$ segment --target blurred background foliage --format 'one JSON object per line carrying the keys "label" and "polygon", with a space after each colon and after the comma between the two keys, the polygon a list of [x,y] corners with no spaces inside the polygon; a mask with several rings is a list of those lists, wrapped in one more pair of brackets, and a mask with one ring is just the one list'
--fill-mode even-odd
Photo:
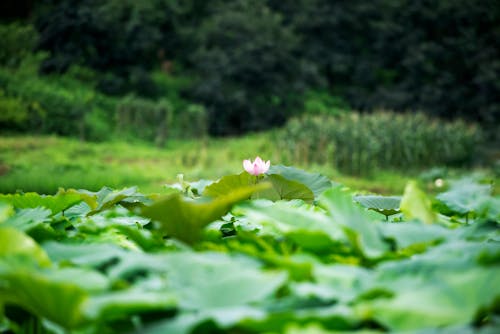
{"label": "blurred background foliage", "polygon": [[169,141],[237,135],[280,127],[270,138],[279,145],[281,160],[289,163],[326,164],[346,173],[364,175],[378,168],[400,168],[439,165],[465,166],[483,161],[486,152],[491,162],[499,159],[500,127],[500,6],[496,0],[468,0],[416,1],[404,0],[342,1],[320,0],[141,0],[3,0],[0,5],[0,130],[1,134],[62,135],[89,141],[120,140],[139,140],[166,147]]}
{"label": "blurred background foliage", "polygon": [[344,173],[365,176],[369,176],[381,168],[389,168],[403,170],[425,168],[429,166],[471,167],[482,154],[478,150],[485,134],[477,127],[472,127],[460,120],[444,123],[430,118],[422,113],[403,113],[395,115],[387,112],[379,111],[371,114],[349,113],[339,117],[306,115],[299,119],[292,119],[280,133],[277,141],[286,160],[290,162],[297,162],[307,165],[312,163],[327,164]]}
{"label": "blurred background foliage", "polygon": [[[41,110],[32,112],[56,118],[63,117],[85,123],[75,128],[82,128],[91,120],[112,122],[115,112],[110,104],[104,108],[104,100],[119,103],[119,99],[130,94],[156,102],[168,95],[173,111],[184,112],[190,103],[202,105],[206,110],[207,129],[211,135],[238,134],[282,125],[290,118],[315,105],[317,96],[334,96],[343,108],[370,111],[381,109],[401,111],[421,111],[429,115],[449,119],[460,117],[493,128],[499,123],[500,111],[500,46],[500,7],[495,0],[412,1],[408,0],[341,1],[319,0],[233,0],[229,1],[127,0],[7,0],[1,4],[0,47],[2,110],[32,110],[37,101]],[[40,132],[68,134],[73,124],[57,121],[61,128],[56,128],[45,122]],[[55,85],[51,75],[65,76],[65,85],[50,88],[52,94],[39,87]],[[19,124],[21,117],[13,116],[11,122],[3,115],[2,127]],[[31,75],[22,79],[30,87],[18,88],[21,74]],[[30,61],[30,74],[23,62],[36,56],[39,62]],[[65,117],[51,102],[63,105]]]}

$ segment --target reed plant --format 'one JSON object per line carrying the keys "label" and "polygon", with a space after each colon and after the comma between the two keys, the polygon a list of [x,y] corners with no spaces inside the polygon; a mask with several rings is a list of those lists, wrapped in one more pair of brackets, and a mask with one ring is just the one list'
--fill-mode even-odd
{"label": "reed plant", "polygon": [[308,115],[290,120],[279,134],[277,142],[286,160],[299,161],[303,164],[328,164],[345,173],[360,175],[367,175],[379,168],[413,169],[439,165],[454,166],[470,166],[477,158],[479,146],[483,136],[480,128],[473,124],[468,124],[460,120],[449,122],[431,118],[421,113],[393,113],[384,111],[369,114],[351,113],[335,117],[329,116]]}

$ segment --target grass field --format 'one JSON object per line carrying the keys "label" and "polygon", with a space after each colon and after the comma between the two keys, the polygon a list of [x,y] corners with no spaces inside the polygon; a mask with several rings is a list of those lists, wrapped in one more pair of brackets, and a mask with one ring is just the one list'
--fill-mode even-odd
{"label": "grass field", "polygon": [[[143,192],[162,192],[164,184],[174,182],[181,172],[187,181],[194,181],[202,178],[215,179],[224,175],[242,172],[242,160],[258,155],[274,164],[292,165],[306,169],[310,172],[319,172],[336,181],[355,189],[360,189],[383,194],[401,194],[407,181],[420,175],[421,171],[377,171],[372,178],[365,178],[343,175],[326,165],[316,165],[302,166],[292,161],[286,161],[274,144],[274,135],[269,133],[236,138],[212,139],[204,141],[169,141],[163,150],[144,143],[111,142],[101,143],[91,143],[51,136],[32,136],[0,137],[0,192],[33,191],[48,194],[56,192],[59,187],[97,190],[103,186],[118,188],[135,185]],[[428,184],[429,191],[433,191],[432,184]]]}

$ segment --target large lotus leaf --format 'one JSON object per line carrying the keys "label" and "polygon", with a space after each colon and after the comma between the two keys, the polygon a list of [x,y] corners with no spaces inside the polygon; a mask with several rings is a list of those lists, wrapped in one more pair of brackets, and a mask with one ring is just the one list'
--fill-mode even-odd
{"label": "large lotus leaf", "polygon": [[[197,325],[208,320],[214,321],[221,328],[229,327],[245,319],[254,317],[259,319],[265,317],[265,312],[249,305],[261,303],[278,290],[286,282],[286,275],[282,272],[269,272],[263,271],[259,263],[251,259],[243,257],[232,257],[228,255],[217,253],[203,253],[183,252],[166,254],[161,261],[151,260],[149,264],[157,270],[161,268],[166,271],[168,287],[176,294],[184,312],[172,319],[160,322],[142,329],[138,332],[145,333],[189,333]],[[140,263],[130,264],[137,267]]]}
{"label": "large lotus leaf", "polygon": [[178,315],[172,319],[165,320],[156,322],[145,327],[141,328],[134,332],[134,334],[161,334],[170,333],[183,334],[187,334],[191,333],[194,328],[200,323],[207,320],[206,316],[197,312],[191,312]]}
{"label": "large lotus leaf", "polygon": [[19,255],[25,256],[31,258],[41,266],[49,266],[50,262],[49,258],[45,252],[33,239],[22,232],[10,227],[0,227],[0,258],[6,258]]}
{"label": "large lotus leaf", "polygon": [[272,187],[262,191],[254,193],[253,198],[264,198],[272,200],[277,200],[288,199],[286,200],[301,199],[307,201],[311,201],[314,199],[314,195],[311,190],[304,184],[294,180],[289,179],[277,174],[271,174],[262,179],[245,172],[240,174],[225,176],[218,181],[205,188],[204,195],[206,196],[215,197],[222,196],[238,188],[253,185],[263,181],[271,183]]}
{"label": "large lotus leaf", "polygon": [[305,171],[292,167],[285,166],[281,165],[274,165],[269,168],[268,174],[277,174],[282,176],[286,179],[298,182],[303,184],[307,186],[313,193],[315,197],[317,197],[326,190],[332,187],[332,182],[327,177],[322,175],[318,173],[309,173]]}
{"label": "large lotus leaf", "polygon": [[376,298],[370,301],[361,302],[358,309],[360,314],[373,316],[376,320],[392,330],[410,330],[422,328],[430,328],[446,326],[462,326],[471,323],[479,310],[490,306],[495,299],[500,297],[500,288],[497,283],[496,277],[500,274],[500,268],[496,266],[482,267],[477,265],[481,255],[498,253],[498,247],[492,244],[457,241],[452,239],[423,253],[404,260],[386,262],[376,268],[377,276],[373,283],[380,289],[387,291],[393,297],[387,298]]}
{"label": "large lotus leaf", "polygon": [[95,242],[99,244],[106,243],[112,243],[120,246],[124,248],[135,249],[139,246],[144,249],[151,249],[158,245],[159,239],[161,244],[164,244],[160,234],[143,228],[150,223],[150,219],[134,215],[128,210],[119,206],[89,217],[78,217],[81,219],[73,219],[71,225],[77,229],[79,235],[85,235],[86,243]]}
{"label": "large lotus leaf", "polygon": [[78,190],[74,189],[70,189],[60,190],[60,193],[77,195],[81,197],[82,201],[87,205],[90,210],[96,209],[99,204],[107,193],[112,192],[111,188],[104,187],[98,192],[94,192],[82,189]]}
{"label": "large lotus leaf", "polygon": [[[244,306],[230,307],[193,312],[185,312],[178,315],[174,318],[158,322],[136,331],[137,334],[161,334],[165,333],[190,334],[195,327],[197,331],[204,332],[207,326],[212,330],[215,324],[220,329],[226,329],[231,327],[246,319],[261,319],[265,317],[267,312],[259,308]],[[205,332],[211,332],[209,329]]]}
{"label": "large lotus leaf", "polygon": [[89,244],[67,244],[54,241],[43,243],[43,247],[53,262],[69,261],[76,265],[97,267],[109,262],[126,256],[127,252],[119,247],[108,244],[99,244],[95,243]]}
{"label": "large lotus leaf", "polygon": [[379,229],[385,238],[394,240],[398,249],[403,249],[415,244],[427,244],[451,238],[456,237],[455,231],[446,228],[439,225],[432,224],[432,225],[427,224],[417,221],[411,221],[411,222],[379,224]]}
{"label": "large lotus leaf", "polygon": [[[66,192],[73,193],[82,194],[82,197],[87,204],[93,209],[95,209],[101,205],[106,202],[106,198],[111,199],[115,197],[118,192],[108,187],[102,187],[99,191],[95,192],[90,191],[82,189],[78,190],[71,189]],[[134,188],[126,188],[121,191],[119,191],[123,194],[132,195],[136,190],[135,186]]]}
{"label": "large lotus leaf", "polygon": [[[228,327],[247,317],[264,317],[264,312],[250,306],[262,303],[275,293],[286,282],[286,274],[282,272],[274,272],[264,271],[260,263],[250,258],[238,256],[231,256],[221,253],[209,253],[177,252],[159,254],[131,253],[110,270],[109,276],[125,278],[141,272],[148,272],[150,278],[135,283],[136,289],[152,292],[148,289],[154,288],[158,292],[157,296],[152,295],[150,303],[139,295],[133,297],[131,302],[123,301],[124,305],[130,305],[137,310],[141,307],[155,309],[176,306],[182,309],[182,313],[174,318],[140,329],[140,333],[158,333],[162,332],[189,333],[192,328],[200,323],[211,319],[221,327]],[[112,309],[115,298],[111,295],[100,298],[91,298],[90,305],[95,304],[98,309],[102,309],[104,304],[105,311],[98,310],[94,312],[110,315],[117,311]],[[122,292],[116,299],[125,298],[127,292]],[[89,313],[94,308],[89,306]]]}
{"label": "large lotus leaf", "polygon": [[3,224],[5,226],[9,226],[26,232],[36,228],[50,220],[51,210],[41,207],[36,208],[32,208],[22,209],[17,212],[12,216],[7,219]]}
{"label": "large lotus leaf", "polygon": [[260,236],[252,232],[244,232],[238,234],[238,238],[228,238],[224,239],[226,247],[236,253],[243,253],[254,258],[258,259],[272,267],[276,267],[288,271],[290,279],[298,280],[311,279],[312,265],[319,260],[315,256],[302,252],[291,254],[294,245],[285,240],[281,239],[277,240],[270,239],[272,238]]}
{"label": "large lotus leaf", "polygon": [[417,219],[427,224],[430,224],[435,222],[437,218],[436,215],[432,209],[432,205],[430,200],[422,190],[421,191],[415,181],[409,181],[405,188],[404,194],[401,200],[401,209],[406,219]]}
{"label": "large lotus leaf", "polygon": [[43,207],[49,209],[53,215],[58,213],[82,201],[81,195],[75,194],[58,194],[53,196],[51,195],[42,195],[31,192],[30,193],[18,194],[0,194],[0,200],[9,203],[17,209],[21,209]]}
{"label": "large lotus leaf", "polygon": [[461,238],[468,240],[489,241],[495,241],[500,242],[500,231],[499,226],[497,222],[492,220],[481,220],[483,221],[478,221],[473,224],[466,225],[459,229],[457,229],[457,233],[460,233]]}
{"label": "large lotus leaf", "polygon": [[448,272],[442,270],[433,278],[424,277],[416,275],[382,281],[383,286],[393,291],[394,295],[390,298],[378,298],[364,304],[360,304],[358,309],[361,314],[370,314],[374,319],[393,331],[412,330],[423,328],[430,328],[454,325],[466,325],[471,323],[480,309],[490,306],[495,299],[500,297],[500,286],[497,281],[500,276],[500,268],[494,267],[488,268],[474,267],[467,270],[452,271]]}
{"label": "large lotus leaf", "polygon": [[264,192],[257,193],[258,197],[267,198],[274,200],[292,200],[297,199],[302,200],[308,202],[312,202],[314,199],[314,193],[307,186],[302,183],[292,180],[287,179],[280,175],[276,174],[272,174],[268,176],[264,179],[272,184],[272,188],[262,191]]}
{"label": "large lotus leaf", "polygon": [[401,197],[397,196],[390,196],[368,195],[361,196],[355,196],[353,199],[364,207],[375,211],[385,215],[386,216],[393,215],[400,212],[400,207]]}
{"label": "large lotus leaf", "polygon": [[333,218],[334,222],[342,226],[348,235],[352,244],[357,247],[368,257],[380,257],[388,250],[388,246],[383,240],[382,236],[377,228],[377,220],[383,219],[381,215],[363,208],[353,201],[350,195],[342,190],[339,186],[326,191],[320,198],[320,204],[327,208],[329,215]]}
{"label": "large lotus leaf", "polygon": [[[84,217],[91,211],[92,211],[91,207],[88,205],[87,201],[83,201],[66,210],[64,216],[69,219],[77,218],[80,217]],[[81,196],[85,196],[87,195],[83,195]]]}
{"label": "large lotus leaf", "polygon": [[137,192],[137,187],[124,188],[124,189],[118,191],[105,187],[103,187],[100,191],[94,193],[86,191],[79,191],[84,194],[95,198],[95,203],[92,203],[92,201],[86,200],[87,204],[91,203],[93,205],[90,205],[93,210],[87,213],[87,217],[96,214],[112,207],[118,204],[121,204],[128,207],[141,206],[153,203],[152,201],[141,193]]}
{"label": "large lotus leaf", "polygon": [[288,307],[272,312],[268,312],[267,317],[259,319],[255,319],[251,318],[241,321],[238,327],[244,328],[256,333],[284,333],[287,326],[293,323],[305,325],[315,322],[324,324],[325,328],[338,330],[343,332],[346,330],[359,328],[360,318],[355,314],[351,308],[341,304],[336,304],[332,306],[304,307],[297,305],[295,309]]}
{"label": "large lotus leaf", "polygon": [[482,202],[477,211],[476,210],[476,215],[481,218],[486,218],[495,221],[500,221],[500,196],[495,196],[497,197],[491,197]]}
{"label": "large lotus leaf", "polygon": [[371,281],[373,278],[373,273],[370,271],[361,267],[349,265],[339,265],[341,264],[330,265],[316,264],[313,268],[313,272],[314,282],[306,282],[292,283],[291,288],[293,293],[304,298],[313,296],[322,300],[329,301],[336,300],[334,301],[348,302],[352,301],[360,294],[366,290],[371,286]]}
{"label": "large lotus leaf", "polygon": [[142,252],[128,251],[112,245],[103,244],[69,245],[53,242],[43,244],[54,262],[66,263],[68,261],[75,265],[97,268],[101,268],[105,267],[107,276],[112,280],[124,280],[137,274],[143,275],[145,272],[152,273],[165,273],[167,270],[166,264],[168,260],[169,253],[157,253],[151,254]]}
{"label": "large lotus leaf", "polygon": [[76,238],[71,238],[67,241],[71,241],[71,239],[85,238],[85,242],[91,244],[112,244],[120,247],[124,249],[127,249],[139,251],[140,247],[136,243],[129,239],[126,235],[121,233],[118,229],[112,228],[105,228],[103,229],[97,228],[89,230],[82,230],[79,224],[77,235],[76,233]]}
{"label": "large lotus leaf", "polygon": [[155,231],[151,231],[147,229],[141,228],[136,227],[138,226],[126,226],[120,225],[118,226],[113,226],[112,229],[117,231],[119,234],[124,236],[129,241],[134,243],[142,249],[146,251],[152,251],[150,250],[160,249],[164,248],[165,243],[161,235]]}
{"label": "large lotus leaf", "polygon": [[151,273],[165,273],[168,269],[169,253],[164,253],[152,254],[137,252],[127,252],[125,256],[121,257],[119,262],[108,269],[108,276],[113,279],[126,279],[137,274],[141,274],[145,272]]}
{"label": "large lotus leaf", "polygon": [[315,252],[328,251],[333,249],[336,243],[343,243],[348,241],[342,229],[337,225],[332,222],[330,218],[323,212],[316,210],[312,207],[307,205],[296,206],[289,202],[279,202],[254,201],[239,205],[232,211],[258,227],[261,235],[286,236],[293,240],[305,249]]}
{"label": "large lotus leaf", "polygon": [[78,268],[66,267],[55,270],[45,270],[43,274],[45,278],[55,284],[60,283],[64,284],[69,283],[73,284],[88,292],[102,292],[110,287],[110,282],[108,278],[99,272],[88,268]]}
{"label": "large lotus leaf", "polygon": [[[208,312],[186,313],[180,315],[171,320],[162,321],[134,332],[137,334],[161,334],[166,333],[187,334],[192,333],[195,328],[201,332],[214,332],[214,325],[220,329],[226,329],[235,328],[234,332],[254,333],[288,333],[290,329],[299,328],[289,324],[305,325],[313,323],[324,323],[339,330],[338,332],[327,330],[318,331],[319,326],[307,326],[304,332],[305,326],[289,333],[321,334],[332,333],[348,333],[344,329],[354,328],[357,324],[351,312],[341,307],[336,306],[334,307],[309,309],[299,310],[289,310],[278,312],[265,312],[260,310],[240,307],[236,308],[218,310],[218,312]],[[361,331],[360,333],[368,333],[372,334],[377,332]]]}
{"label": "large lotus leaf", "polygon": [[222,196],[212,199],[202,198],[196,201],[187,199],[178,194],[174,194],[159,201],[150,206],[142,208],[141,215],[152,219],[160,223],[160,229],[165,232],[170,236],[190,244],[197,242],[201,237],[203,228],[213,221],[227,213],[233,204],[248,198],[255,192],[268,187],[263,184],[238,188]]}
{"label": "large lotus leaf", "polygon": [[[107,211],[108,214],[97,214],[90,217],[85,220],[85,224],[90,221],[98,228],[103,228],[113,226],[139,226],[141,227],[146,225],[151,221],[148,219],[143,217],[132,215],[129,213],[125,213],[121,214]],[[120,209],[126,210],[124,207]]]}
{"label": "large lotus leaf", "polygon": [[234,257],[221,253],[195,253],[189,251],[152,254],[131,252],[109,271],[109,277],[122,278],[132,276],[136,273],[146,272],[166,275],[168,288],[178,296],[180,305],[185,309],[196,310],[217,308],[242,305],[260,301],[270,295],[283,284],[286,278],[284,272],[269,272],[263,271],[259,262],[246,257]]}
{"label": "large lotus leaf", "polygon": [[[463,179],[451,183],[451,188],[447,191],[439,194],[435,197],[445,204],[452,210],[458,213],[463,214],[474,212],[478,213],[482,211],[484,206],[491,198],[490,196],[491,192],[491,186],[480,184],[471,179]],[[498,206],[497,211],[498,213]]]}
{"label": "large lotus leaf", "polygon": [[17,305],[41,317],[46,318],[66,328],[71,328],[80,325],[84,322],[82,308],[87,299],[87,294],[84,289],[73,283],[81,280],[85,280],[87,277],[80,272],[75,275],[71,275],[62,281],[58,276],[60,272],[54,272],[47,274],[32,268],[26,267],[25,263],[11,263],[14,261],[4,262],[0,261],[0,304],[12,304]]}
{"label": "large lotus leaf", "polygon": [[260,264],[252,259],[246,258],[231,257],[225,254],[211,253],[199,254],[188,252],[172,253],[167,262],[167,276],[171,287],[180,296],[180,304],[184,309],[199,310],[238,306],[261,301],[275,292],[286,281],[286,275],[282,272],[267,272],[262,270]]}
{"label": "large lotus leaf", "polygon": [[494,243],[477,243],[451,239],[437,246],[431,248],[421,254],[415,254],[410,258],[397,261],[390,261],[382,263],[377,269],[379,277],[385,281],[389,281],[406,276],[421,276],[430,280],[434,279],[439,280],[440,270],[460,272],[478,266],[484,258],[494,259],[499,258],[498,246]]}
{"label": "large lotus leaf", "polygon": [[130,289],[110,292],[92,296],[88,300],[85,306],[84,312],[87,318],[94,319],[103,319],[108,320],[136,313],[141,313],[151,311],[158,311],[172,309],[177,306],[177,298],[173,292],[164,289],[159,291],[146,290],[135,288]]}
{"label": "large lotus leaf", "polygon": [[242,321],[246,319],[263,319],[267,315],[267,311],[263,307],[251,306],[243,305],[245,306],[235,306],[209,309],[201,312],[200,313],[204,315],[212,321],[216,323],[219,328],[227,329]]}
{"label": "large lotus leaf", "polygon": [[358,330],[347,331],[341,330],[343,331],[338,331],[326,330],[320,323],[314,322],[316,323],[311,323],[305,324],[301,326],[295,323],[287,324],[285,334],[380,334],[385,332],[377,330],[362,329]]}
{"label": "large lotus leaf", "polygon": [[203,194],[204,196],[215,197],[223,196],[231,192],[235,189],[243,187],[247,187],[251,185],[255,185],[257,182],[257,177],[253,176],[246,172],[242,172],[244,173],[233,175],[228,175],[223,177],[219,180],[207,186],[204,190]]}

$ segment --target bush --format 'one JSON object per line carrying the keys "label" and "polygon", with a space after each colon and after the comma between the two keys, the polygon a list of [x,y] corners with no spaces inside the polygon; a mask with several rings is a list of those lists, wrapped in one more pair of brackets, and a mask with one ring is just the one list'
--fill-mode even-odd
{"label": "bush", "polygon": [[467,124],[462,121],[442,122],[419,113],[396,114],[387,112],[379,112],[372,114],[347,114],[339,117],[317,116],[306,116],[291,120],[279,135],[278,141],[283,153],[291,159],[305,163],[329,163],[342,172],[353,174],[368,174],[376,168],[397,168],[404,169],[425,167],[436,165],[462,166],[474,162],[479,143],[482,137],[480,129],[476,126]]}
{"label": "bush", "polygon": [[228,3],[220,2],[197,30],[198,47],[192,58],[192,62],[200,79],[193,88],[192,96],[207,107],[209,120],[209,132],[214,135],[238,134],[243,132],[259,130],[281,125],[301,106],[300,94],[308,85],[308,68],[295,54],[299,46],[299,40],[292,30],[282,25],[282,17],[269,9],[264,1],[254,1],[242,0]]}
{"label": "bush", "polygon": [[[48,76],[39,77],[30,66],[34,59],[26,59],[27,66],[18,70],[11,70],[4,68],[0,68],[0,88],[4,93],[2,100],[3,108],[10,108],[9,115],[10,121],[0,122],[0,128],[9,128],[15,123],[13,113],[19,118],[25,117],[25,121],[14,128],[19,130],[40,133],[46,133],[77,137],[84,139],[100,140],[108,138],[110,132],[102,128],[107,124],[107,130],[112,123],[112,112],[114,108],[115,100],[96,92],[93,87],[74,78],[71,73],[56,77]],[[101,130],[91,129],[96,123],[98,118]]]}
{"label": "bush", "polygon": [[163,146],[167,138],[203,138],[207,133],[207,127],[206,112],[203,106],[192,104],[187,104],[179,109],[174,109],[169,100],[165,99],[161,99],[157,102],[130,95],[124,98],[117,104],[116,111],[116,131],[119,136],[127,138],[132,138],[155,142],[159,146]]}
{"label": "bush", "polygon": [[170,128],[172,111],[171,106],[167,100],[163,100],[159,103],[130,95],[120,100],[116,107],[116,129],[119,136],[131,137],[149,141],[157,141],[158,145],[163,145],[167,135],[167,132]]}
{"label": "bush", "polygon": [[349,107],[345,101],[341,98],[337,96],[333,95],[327,91],[317,91],[311,90],[305,94],[304,111],[305,114],[314,115],[321,115],[338,116],[348,111]]}
{"label": "bush", "polygon": [[167,138],[199,138],[207,135],[207,115],[204,106],[190,103],[181,96],[181,91],[192,83],[188,77],[178,77],[157,71],[151,76],[157,88],[154,93],[160,99],[151,99],[141,98],[131,95],[120,98],[107,96],[93,89],[99,82],[97,73],[89,68],[73,66],[64,75],[37,75],[38,64],[46,57],[41,53],[24,58],[17,69],[0,68],[0,131],[43,133],[77,137],[83,140],[109,140],[115,133],[122,137],[153,141],[159,146],[163,146]]}
{"label": "bush", "polygon": [[173,128],[175,132],[174,136],[178,138],[204,138],[208,133],[208,123],[206,109],[202,105],[194,104],[188,104],[182,109],[178,109],[175,111]]}
{"label": "bush", "polygon": [[0,65],[12,67],[18,66],[23,59],[32,52],[36,44],[37,38],[37,33],[33,26],[20,24],[20,23],[15,22],[13,23],[4,25],[0,25]]}
{"label": "bush", "polygon": [[5,96],[4,90],[0,90],[0,124],[20,126],[28,117],[28,109],[24,102],[20,98]]}

